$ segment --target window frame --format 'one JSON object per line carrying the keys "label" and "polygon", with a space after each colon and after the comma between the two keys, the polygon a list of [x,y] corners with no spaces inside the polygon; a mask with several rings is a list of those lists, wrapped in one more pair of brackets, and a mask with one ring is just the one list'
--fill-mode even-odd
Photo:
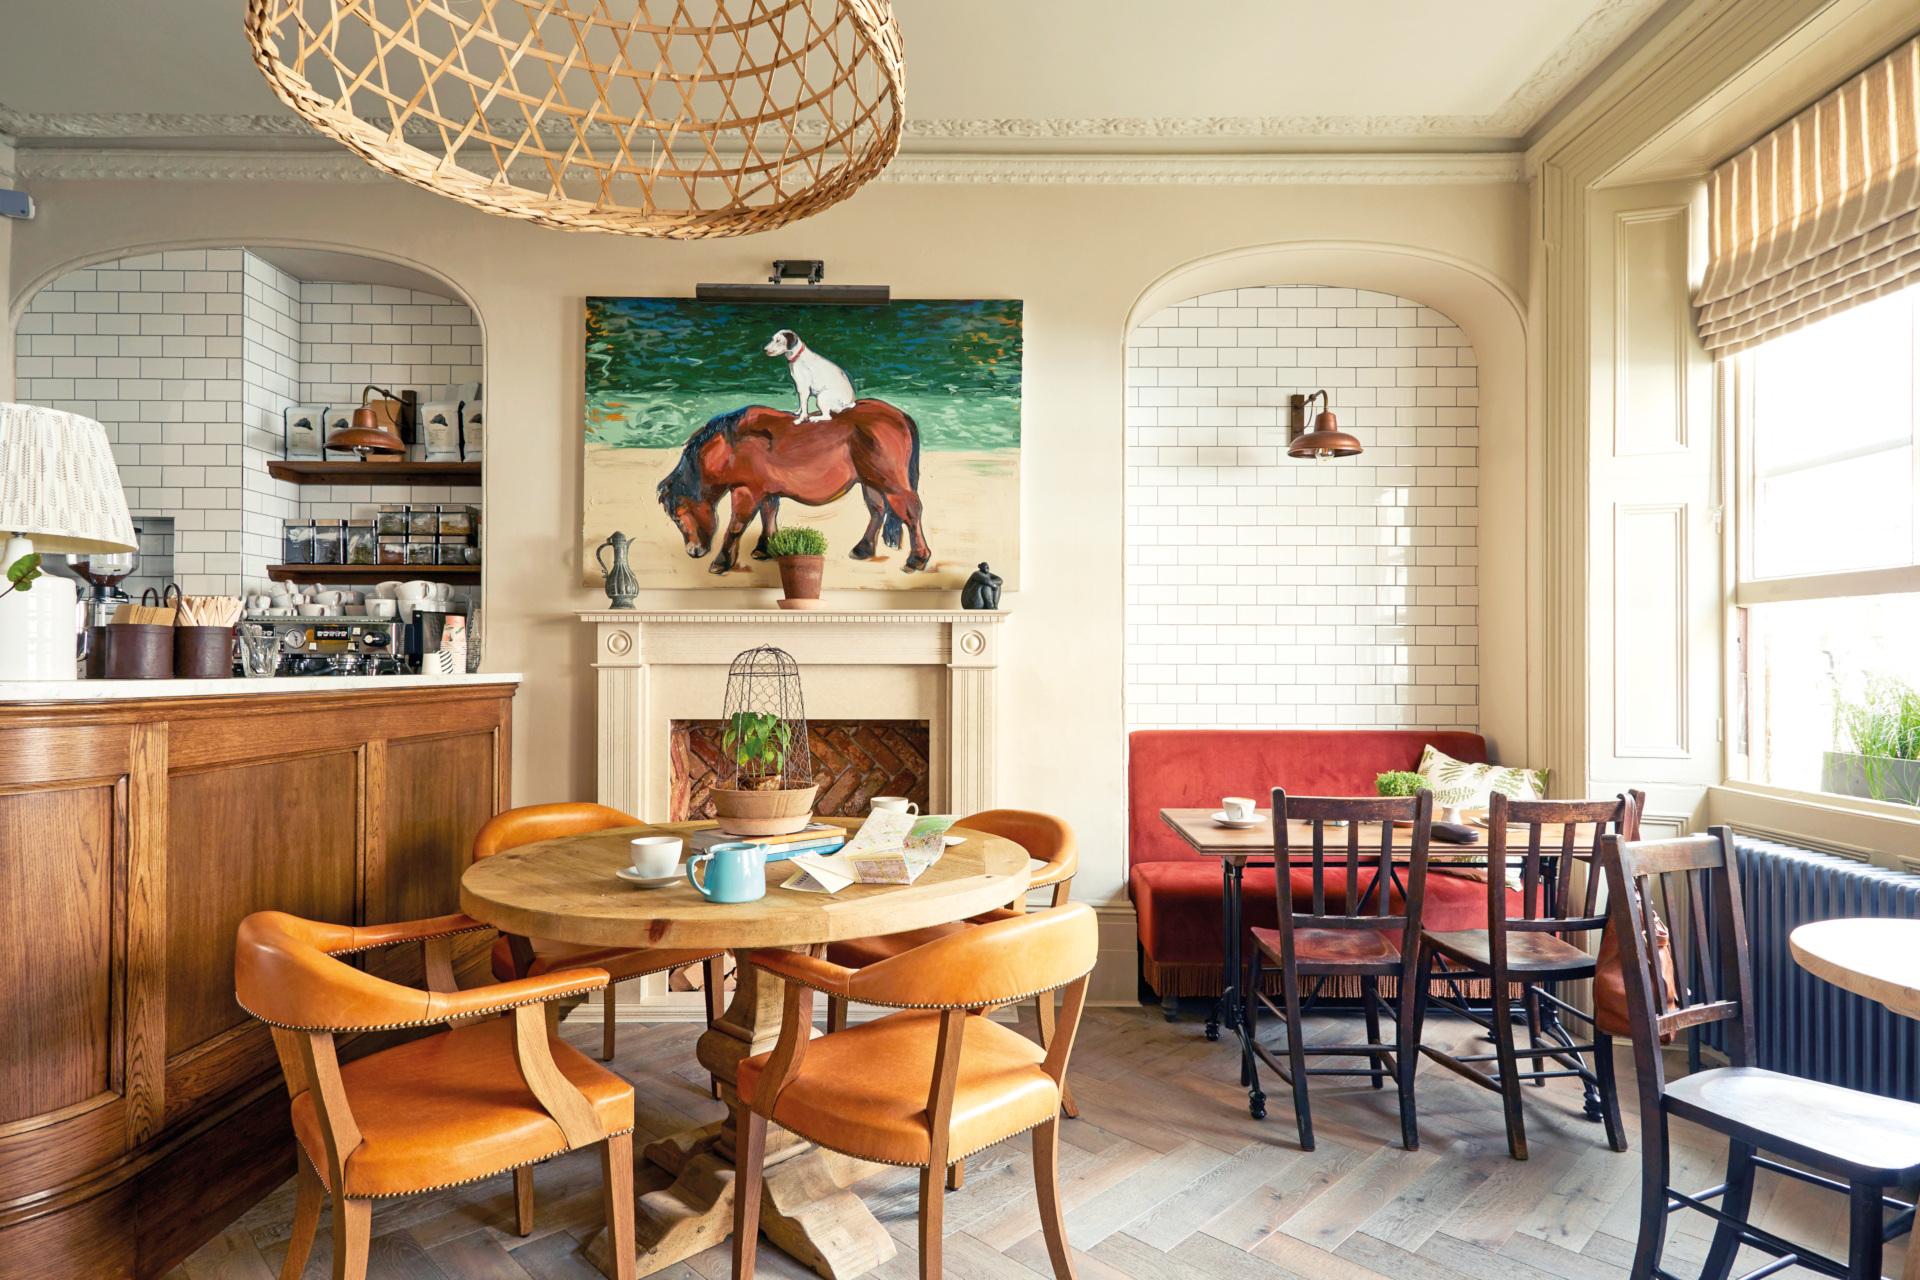
{"label": "window frame", "polygon": [[[1920,872],[1920,808],[1754,780],[1747,746],[1753,705],[1746,651],[1750,609],[1766,604],[1920,593],[1920,513],[1914,521],[1914,563],[1902,566],[1771,577],[1755,576],[1756,489],[1753,351],[1744,351],[1715,361],[1715,405],[1720,427],[1722,493],[1730,497],[1721,526],[1725,579],[1724,782],[1708,790],[1708,820],[1729,822],[1746,830],[1804,841],[1831,851],[1897,869]],[[1920,286],[1915,286],[1914,435],[1916,505],[1920,505]]]}

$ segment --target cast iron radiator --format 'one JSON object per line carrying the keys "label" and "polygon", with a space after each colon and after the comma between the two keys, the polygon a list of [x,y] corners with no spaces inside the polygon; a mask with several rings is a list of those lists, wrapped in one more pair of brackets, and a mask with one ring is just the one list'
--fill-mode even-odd
{"label": "cast iron radiator", "polygon": [[1840,857],[1775,842],[1739,836],[1735,840],[1754,980],[1755,1029],[1760,1067],[1891,1097],[1920,1101],[1920,1022],[1890,1012],[1876,1002],[1849,993],[1810,974],[1794,961],[1787,941],[1793,929],[1802,923],[1842,917],[1920,917],[1920,875],[1889,871]]}

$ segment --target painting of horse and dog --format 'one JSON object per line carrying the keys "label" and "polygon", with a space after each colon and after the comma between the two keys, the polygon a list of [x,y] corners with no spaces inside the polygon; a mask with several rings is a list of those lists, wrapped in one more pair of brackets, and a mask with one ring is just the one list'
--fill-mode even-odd
{"label": "painting of horse and dog", "polygon": [[1017,590],[1022,310],[1020,301],[905,301],[867,306],[736,304],[660,298],[588,298],[586,311],[583,542],[586,586],[600,585],[591,550],[617,529],[633,539],[632,565],[643,588],[779,586],[766,541],[782,522],[819,528],[828,539],[827,588],[959,589],[979,561],[988,561]]}

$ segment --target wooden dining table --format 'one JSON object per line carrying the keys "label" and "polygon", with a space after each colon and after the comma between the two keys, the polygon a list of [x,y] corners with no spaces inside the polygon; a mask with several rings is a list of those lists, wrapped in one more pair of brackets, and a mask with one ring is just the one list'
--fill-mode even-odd
{"label": "wooden dining table", "polygon": [[[766,946],[796,949],[949,923],[1007,905],[1026,893],[1031,875],[1025,848],[1004,838],[956,827],[950,833],[964,837],[910,885],[852,885],[832,895],[780,888],[795,870],[786,860],[768,863],[766,897],[739,905],[710,903],[688,882],[649,891],[628,885],[614,874],[629,863],[629,841],[641,835],[687,835],[715,824],[698,822],[649,825],[539,841],[475,862],[461,877],[461,907],[472,917],[508,933],[602,946],[728,948],[735,956],[735,989],[724,1014],[698,1039],[697,1061],[720,1082],[727,1118],[647,1145],[640,1157],[674,1175],[673,1184],[637,1199],[638,1275],[658,1271],[724,1240],[731,1234],[733,1173],[740,1103],[733,1089],[740,1060],[772,1050],[780,1028],[783,984],[745,962],[748,951]],[[847,1186],[876,1167],[814,1145],[772,1125],[766,1149],[761,1229],[778,1247],[829,1280],[849,1280],[896,1255],[893,1238]],[[607,1274],[613,1274],[605,1231],[588,1246],[588,1257]],[[824,819],[852,829],[860,819]]]}
{"label": "wooden dining table", "polygon": [[[1807,923],[1796,927],[1789,936],[1789,948],[1796,962],[1813,974],[1845,990],[1874,1001],[1905,1017],[1920,1019],[1920,920],[1895,918],[1846,918]],[[1920,1280],[1920,1245],[1909,1240],[1901,1280]]]}
{"label": "wooden dining table", "polygon": [[[1212,810],[1201,808],[1162,808],[1161,820],[1197,853],[1218,857],[1222,865],[1223,951],[1222,994],[1207,1014],[1206,1036],[1217,1041],[1222,1025],[1239,1039],[1242,1086],[1254,1086],[1253,1052],[1243,1027],[1242,1001],[1244,917],[1241,887],[1247,867],[1275,865],[1277,846],[1270,809],[1256,809],[1257,822],[1243,827],[1229,827],[1215,820]],[[1485,872],[1488,834],[1482,826],[1479,843],[1466,845],[1430,840],[1430,867],[1446,872]],[[1288,823],[1287,838],[1290,866],[1312,865],[1313,823],[1295,820]],[[1348,829],[1328,827],[1323,834],[1324,855],[1329,865],[1345,864]],[[1360,834],[1360,859],[1365,865],[1370,849],[1376,866],[1380,850],[1378,829],[1368,826]],[[1559,824],[1542,824],[1542,856],[1557,851],[1564,827]],[[1509,865],[1526,845],[1530,831],[1524,826],[1508,827]],[[1592,843],[1593,827],[1583,824],[1574,829],[1575,854],[1583,860]],[[1411,827],[1394,826],[1392,838],[1395,850],[1411,847]],[[1257,1119],[1265,1110],[1258,1100],[1250,1102]]]}

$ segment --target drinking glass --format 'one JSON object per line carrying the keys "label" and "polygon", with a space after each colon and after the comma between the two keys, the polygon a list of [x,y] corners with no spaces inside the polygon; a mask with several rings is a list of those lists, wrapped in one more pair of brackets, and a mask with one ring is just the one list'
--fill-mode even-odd
{"label": "drinking glass", "polygon": [[279,656],[279,645],[274,631],[256,624],[243,624],[242,629],[243,669],[246,677],[271,677],[275,675]]}

